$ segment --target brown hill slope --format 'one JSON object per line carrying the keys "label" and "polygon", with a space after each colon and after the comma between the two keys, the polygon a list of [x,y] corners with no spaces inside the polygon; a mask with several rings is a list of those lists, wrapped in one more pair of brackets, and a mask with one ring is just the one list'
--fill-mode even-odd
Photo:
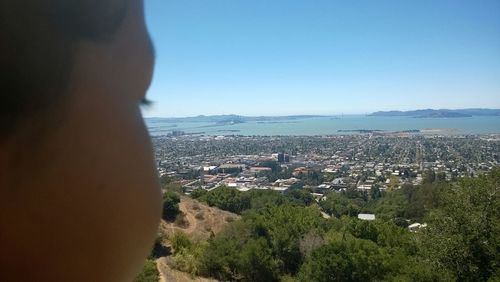
{"label": "brown hill slope", "polygon": [[[185,196],[181,196],[181,200],[179,207],[182,213],[174,222],[167,222],[162,220],[159,232],[165,246],[170,249],[169,239],[177,232],[182,232],[186,234],[193,240],[207,240],[212,233],[216,234],[221,231],[226,224],[240,218],[238,215],[209,206]],[[160,258],[156,261],[158,269],[160,273],[160,282],[182,282],[189,281],[210,282],[216,280],[198,277],[193,277],[189,274],[171,268],[171,257],[168,256]]]}
{"label": "brown hill slope", "polygon": [[188,235],[191,239],[200,240],[207,240],[212,232],[215,234],[221,231],[226,224],[239,218],[239,216],[235,214],[215,208],[199,202],[188,197],[182,196],[179,205],[182,215],[177,218],[175,222],[166,222],[162,220],[160,227],[160,233],[167,239],[171,237],[175,232],[180,231]]}

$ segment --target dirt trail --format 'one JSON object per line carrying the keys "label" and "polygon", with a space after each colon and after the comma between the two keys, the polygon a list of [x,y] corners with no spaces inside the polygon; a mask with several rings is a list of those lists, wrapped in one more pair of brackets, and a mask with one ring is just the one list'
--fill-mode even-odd
{"label": "dirt trail", "polygon": [[184,215],[186,219],[189,223],[189,227],[183,230],[185,233],[190,234],[194,233],[199,227],[199,225],[198,221],[195,217],[192,212],[187,212],[193,209],[192,208],[193,203],[185,200],[179,203],[179,206],[180,210],[184,212]]}
{"label": "dirt trail", "polygon": [[160,282],[186,282],[190,281],[201,282],[216,282],[217,280],[210,279],[201,277],[193,277],[189,274],[173,269],[169,266],[167,262],[168,258],[164,257],[157,260],[157,266],[160,273]]}

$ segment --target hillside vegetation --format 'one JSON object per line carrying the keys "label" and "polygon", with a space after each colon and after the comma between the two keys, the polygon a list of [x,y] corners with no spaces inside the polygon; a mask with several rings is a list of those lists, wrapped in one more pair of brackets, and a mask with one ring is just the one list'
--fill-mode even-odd
{"label": "hillside vegetation", "polygon": [[[260,191],[241,192],[224,186],[210,192],[196,192],[191,195],[204,203],[240,214],[241,218],[231,221],[223,220],[226,214],[218,214],[220,219],[211,223],[224,222],[208,234],[197,224],[198,235],[187,227],[183,227],[184,233],[176,233],[179,227],[162,228],[168,234],[172,252],[170,267],[197,277],[205,277],[222,281],[498,281],[500,274],[500,169],[495,169],[488,174],[475,178],[466,178],[453,183],[437,178],[418,186],[405,185],[401,189],[392,191],[373,191],[369,194],[349,190],[342,193],[333,192],[318,203],[311,198],[308,192],[300,188],[286,192]],[[358,213],[374,213],[378,219],[372,221],[364,221],[357,218]],[[411,233],[407,226],[414,221],[427,224]],[[188,203],[180,207],[193,209]],[[322,212],[333,216],[327,220]]]}

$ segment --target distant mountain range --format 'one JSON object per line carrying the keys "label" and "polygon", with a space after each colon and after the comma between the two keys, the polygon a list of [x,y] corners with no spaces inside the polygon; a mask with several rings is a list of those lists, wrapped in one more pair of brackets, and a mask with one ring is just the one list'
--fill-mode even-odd
{"label": "distant mountain range", "polygon": [[457,109],[453,110],[447,109],[425,109],[409,111],[380,111],[370,114],[370,116],[382,116],[395,117],[399,116],[403,117],[426,118],[457,118],[477,116],[500,116],[500,109],[487,109],[471,108],[469,109]]}
{"label": "distant mountain range", "polygon": [[[180,117],[158,118],[148,118],[149,121],[154,123],[156,121],[164,123],[202,122],[213,123],[217,125],[224,125],[244,123],[248,122],[271,123],[292,122],[296,120],[312,118],[322,118],[329,117],[332,119],[339,119],[339,116],[317,115],[301,115],[279,116],[244,116],[231,114],[229,115],[200,115],[192,117]],[[457,109],[453,110],[447,109],[425,109],[409,111],[379,111],[368,115],[370,116],[404,117],[425,118],[456,118],[478,116],[500,116],[500,109],[483,109],[472,108],[468,109]]]}

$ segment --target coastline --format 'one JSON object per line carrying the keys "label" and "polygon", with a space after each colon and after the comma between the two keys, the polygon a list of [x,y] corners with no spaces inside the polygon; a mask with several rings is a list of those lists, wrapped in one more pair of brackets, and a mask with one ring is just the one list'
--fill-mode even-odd
{"label": "coastline", "polygon": [[219,124],[212,122],[178,122],[174,123],[157,119],[145,119],[151,136],[158,136],[167,135],[175,131],[181,132],[186,135],[216,135],[267,136],[310,136],[333,135],[369,134],[380,135],[469,135],[500,134],[500,117],[488,117],[482,116],[478,117],[458,118],[447,119],[441,118],[418,119],[410,117],[380,117],[357,115],[351,115],[336,119],[329,117],[318,117],[302,119],[297,119],[292,122],[271,122],[253,121],[229,124]]}

